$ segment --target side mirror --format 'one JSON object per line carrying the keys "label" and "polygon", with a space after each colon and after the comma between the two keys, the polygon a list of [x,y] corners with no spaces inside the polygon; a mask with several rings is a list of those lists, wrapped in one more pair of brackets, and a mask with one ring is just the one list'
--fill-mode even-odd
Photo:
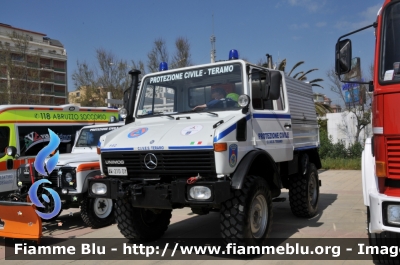
{"label": "side mirror", "polygon": [[348,73],[351,69],[352,51],[351,40],[349,39],[344,39],[346,40],[338,41],[335,48],[335,71],[337,75],[340,75]]}
{"label": "side mirror", "polygon": [[6,149],[6,154],[9,156],[15,157],[17,155],[17,151],[16,147],[12,146],[8,146]]}
{"label": "side mirror", "polygon": [[282,76],[280,72],[278,71],[272,71],[267,73],[264,92],[266,93],[264,96],[265,99],[273,100],[277,100],[280,96],[280,92]]}

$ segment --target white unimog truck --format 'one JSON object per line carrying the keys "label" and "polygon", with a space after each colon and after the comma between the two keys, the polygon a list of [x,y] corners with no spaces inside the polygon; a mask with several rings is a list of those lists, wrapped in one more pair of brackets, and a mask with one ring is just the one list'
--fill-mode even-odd
{"label": "white unimog truck", "polygon": [[[126,117],[124,126],[99,138],[99,149],[103,178],[89,180],[89,196],[116,199],[115,215],[120,233],[132,240],[154,240],[162,236],[169,226],[172,209],[190,207],[195,214],[206,214],[212,211],[220,211],[221,236],[228,242],[251,245],[260,245],[268,235],[272,220],[272,199],[280,196],[282,187],[289,189],[290,206],[293,213],[300,217],[311,217],[317,214],[320,182],[317,171],[321,166],[318,150],[319,136],[311,85],[286,76],[283,72],[261,67],[236,58],[234,50],[232,60],[202,65],[162,71],[144,76],[138,88],[138,70],[131,70],[132,86],[124,92],[124,107],[119,113]],[[218,96],[213,92],[225,90],[226,95]],[[212,95],[217,99],[210,102]]]}
{"label": "white unimog truck", "polygon": [[[78,132],[71,153],[65,154],[60,154],[57,165],[47,178],[52,184],[41,184],[53,189],[59,194],[62,204],[62,209],[75,208],[81,208],[81,215],[84,222],[89,226],[93,228],[99,228],[110,224],[114,222],[113,203],[112,199],[100,198],[88,198],[88,180],[99,174],[100,167],[96,151],[96,147],[100,137],[101,136],[118,128],[124,124],[116,121],[115,117],[111,117],[114,123],[85,126]],[[33,181],[43,178],[35,169],[33,163],[23,165],[17,170],[18,182],[18,192],[8,195],[12,201],[25,201]],[[39,210],[46,213],[54,212],[54,199],[47,202],[43,200],[44,209]],[[54,220],[62,213],[61,209],[56,216],[50,220]],[[46,189],[40,188],[37,193],[46,192]]]}

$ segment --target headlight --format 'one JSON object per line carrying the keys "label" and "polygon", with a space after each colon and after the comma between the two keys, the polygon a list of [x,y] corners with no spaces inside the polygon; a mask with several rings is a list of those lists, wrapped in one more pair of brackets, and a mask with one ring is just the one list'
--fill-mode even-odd
{"label": "headlight", "polygon": [[201,200],[206,200],[211,198],[211,190],[209,187],[203,186],[194,186],[190,188],[189,194],[192,199]]}
{"label": "headlight", "polygon": [[388,205],[387,210],[387,220],[389,224],[398,225],[400,225],[400,205]]}
{"label": "headlight", "polygon": [[91,192],[98,195],[102,195],[106,194],[107,190],[107,186],[103,183],[93,183],[92,186],[91,190],[93,191]]}
{"label": "headlight", "polygon": [[17,151],[17,149],[13,146],[8,146],[6,149],[6,154],[9,156],[15,156]]}
{"label": "headlight", "polygon": [[238,102],[239,106],[243,108],[248,106],[250,102],[250,97],[247,95],[242,94],[244,95],[240,95],[238,99]]}
{"label": "headlight", "polygon": [[69,172],[68,171],[65,175],[65,180],[69,183],[72,181],[73,177],[73,175]]}
{"label": "headlight", "polygon": [[12,154],[12,148],[8,147],[7,147],[6,151],[8,156],[11,156]]}
{"label": "headlight", "polygon": [[119,113],[121,117],[121,118],[125,119],[127,117],[127,113],[128,114],[126,109],[125,108],[121,108],[119,111]]}

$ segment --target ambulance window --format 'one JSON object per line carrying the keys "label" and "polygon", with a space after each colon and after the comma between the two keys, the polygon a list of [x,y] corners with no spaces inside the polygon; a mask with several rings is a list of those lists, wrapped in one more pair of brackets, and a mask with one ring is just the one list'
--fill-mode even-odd
{"label": "ambulance window", "polygon": [[18,126],[18,131],[20,150],[20,156],[36,156],[38,152],[48,145],[50,139],[48,129],[50,129],[59,136],[60,140],[60,144],[58,148],[59,153],[69,153],[71,150],[75,139],[76,131],[84,126],[70,126],[34,126],[36,127],[28,126]]}
{"label": "ambulance window", "polygon": [[3,157],[5,154],[5,148],[8,147],[10,134],[10,130],[9,127],[0,127],[0,157]]}

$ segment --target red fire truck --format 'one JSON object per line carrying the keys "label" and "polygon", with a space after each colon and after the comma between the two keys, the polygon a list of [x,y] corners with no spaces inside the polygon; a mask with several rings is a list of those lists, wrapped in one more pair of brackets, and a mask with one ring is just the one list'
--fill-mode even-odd
{"label": "red fire truck", "polygon": [[[362,157],[362,176],[364,203],[367,207],[367,229],[371,244],[379,249],[383,246],[400,246],[400,111],[396,109],[400,101],[400,0],[385,0],[378,12],[376,22],[370,25],[344,35],[339,38],[335,50],[335,61],[336,73],[339,77],[351,71],[351,64],[352,54],[351,41],[348,36],[371,27],[375,28],[375,46],[373,82],[342,81],[348,83],[355,83],[368,84],[369,91],[373,93],[372,114],[373,137],[366,140],[364,151]],[[389,255],[379,254],[373,256],[375,261],[386,261]],[[389,263],[399,261],[398,257],[394,260],[389,260]]]}

